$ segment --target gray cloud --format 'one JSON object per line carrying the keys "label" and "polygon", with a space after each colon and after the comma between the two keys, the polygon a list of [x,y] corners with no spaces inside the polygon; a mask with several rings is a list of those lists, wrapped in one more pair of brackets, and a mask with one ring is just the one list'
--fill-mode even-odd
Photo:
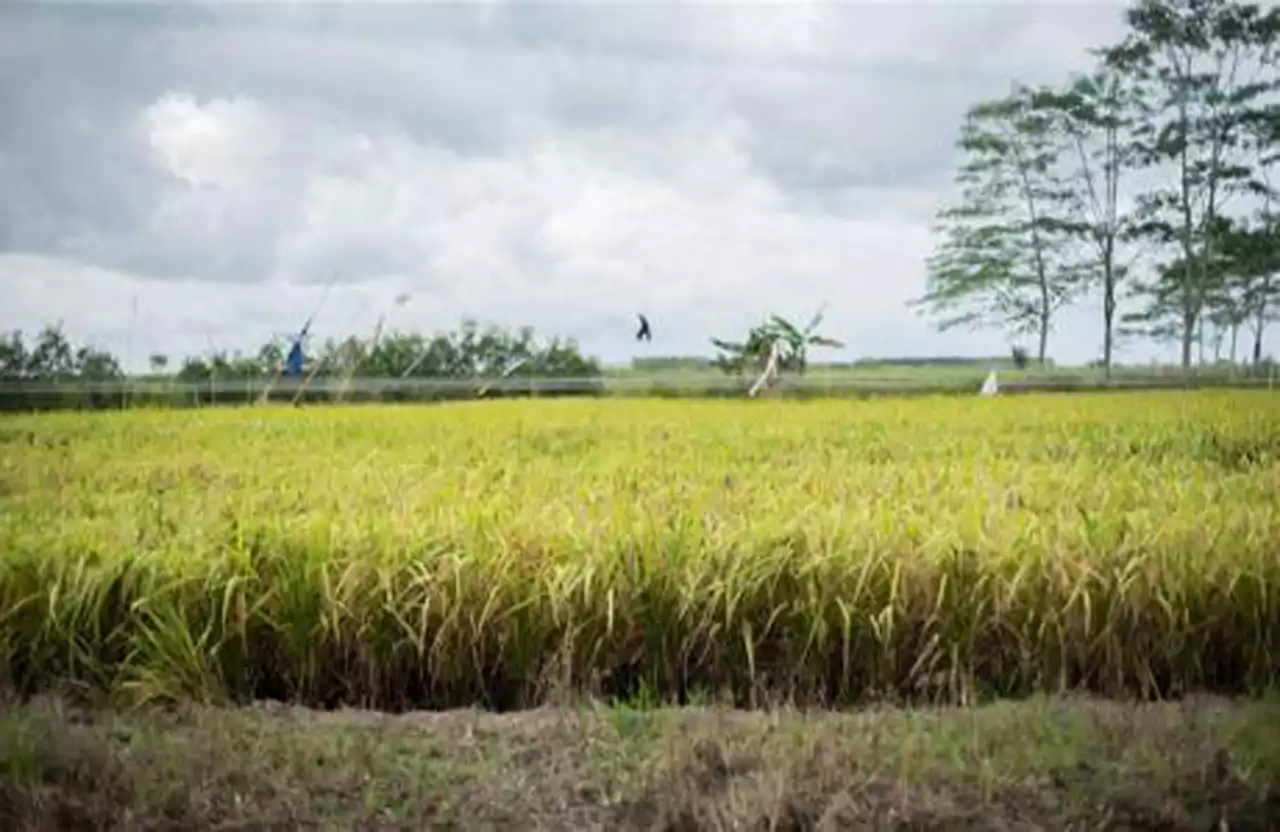
{"label": "gray cloud", "polygon": [[134,84],[132,76],[115,57],[135,52],[139,35],[118,22],[107,30],[70,19],[66,9],[41,10],[30,7],[9,7],[0,12],[0,99],[6,116],[0,120],[0,188],[6,196],[0,204],[0,244],[7,250],[61,250],[103,235],[129,234],[145,223],[158,193],[159,182],[146,148],[140,144],[133,123],[139,110],[148,104],[153,93]]}
{"label": "gray cloud", "polygon": [[[1117,37],[1120,9],[1112,4],[586,4],[484,2],[463,4],[212,4],[5,7],[0,21],[0,185],[7,197],[0,215],[0,325],[29,328],[59,316],[113,343],[125,337],[134,293],[156,321],[145,330],[155,349],[198,348],[208,337],[184,334],[191,326],[250,344],[334,277],[345,294],[328,316],[331,327],[370,325],[384,296],[413,292],[403,325],[449,326],[465,315],[578,336],[588,349],[613,360],[630,354],[629,316],[645,307],[665,336],[657,351],[706,351],[707,336],[733,330],[781,306],[800,316],[828,297],[832,324],[862,354],[1003,349],[1000,334],[937,335],[902,306],[922,289],[932,213],[949,192],[958,119],[975,99],[1005,92],[1012,80],[1051,81],[1088,62],[1083,49]],[[1060,335],[1060,354],[1093,355],[1091,317]]]}

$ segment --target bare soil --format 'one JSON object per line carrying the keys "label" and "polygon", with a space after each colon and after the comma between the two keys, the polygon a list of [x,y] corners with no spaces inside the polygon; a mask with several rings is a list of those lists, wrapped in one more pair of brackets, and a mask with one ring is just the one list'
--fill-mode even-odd
{"label": "bare soil", "polygon": [[231,710],[199,706],[144,711],[81,710],[53,698],[6,706],[0,717],[0,828],[40,830],[383,829],[508,829],[785,830],[830,829],[996,830],[1073,829],[1258,830],[1280,829],[1280,702],[1199,698],[1176,703],[1136,705],[1076,699],[1042,699],[961,709],[876,710],[854,713],[732,710],[717,708],[640,710],[599,706],[548,709],[500,715],[471,711],[393,715],[356,711],[322,712],[273,704]]}

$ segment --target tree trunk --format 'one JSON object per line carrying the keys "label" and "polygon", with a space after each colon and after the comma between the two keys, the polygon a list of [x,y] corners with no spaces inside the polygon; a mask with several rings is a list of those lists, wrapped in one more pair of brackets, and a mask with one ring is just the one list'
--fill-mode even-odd
{"label": "tree trunk", "polygon": [[1111,380],[1113,371],[1114,332],[1113,327],[1113,320],[1115,308],[1114,300],[1109,297],[1104,301],[1104,339],[1103,350],[1104,376],[1107,381]]}
{"label": "tree trunk", "polygon": [[1197,349],[1197,359],[1199,366],[1203,367],[1205,363],[1205,352],[1206,326],[1203,315],[1197,317],[1196,337]]}
{"label": "tree trunk", "polygon": [[1189,371],[1192,365],[1193,349],[1195,341],[1196,315],[1187,313],[1184,309],[1183,315],[1181,339],[1181,364],[1184,371]]}
{"label": "tree trunk", "polygon": [[1257,307],[1254,311],[1253,330],[1254,335],[1252,361],[1256,365],[1262,362],[1263,337],[1267,321],[1268,302],[1272,284],[1272,275],[1268,274],[1265,278],[1259,294]]}
{"label": "tree trunk", "polygon": [[1103,350],[1104,378],[1109,381],[1112,377],[1112,371],[1114,344],[1114,318],[1116,309],[1115,288],[1115,281],[1113,263],[1113,238],[1108,238],[1105,247],[1103,270],[1104,283],[1103,288],[1103,315],[1104,319]]}
{"label": "tree trunk", "polygon": [[1040,234],[1038,212],[1026,165],[1018,155],[1017,170],[1023,186],[1023,196],[1026,204],[1030,226],[1033,259],[1040,296],[1039,313],[1039,342],[1037,354],[1038,363],[1043,367],[1046,360],[1049,325],[1053,311],[1050,296],[1044,252],[1044,242]]}
{"label": "tree trunk", "polygon": [[1189,372],[1191,366],[1194,331],[1197,315],[1190,302],[1191,285],[1193,281],[1194,253],[1192,242],[1193,221],[1191,202],[1191,190],[1188,151],[1189,118],[1187,101],[1184,96],[1179,103],[1179,122],[1183,141],[1179,154],[1181,194],[1181,209],[1183,217],[1181,240],[1184,258],[1183,283],[1180,294],[1182,302],[1183,327],[1182,338],[1182,369]]}

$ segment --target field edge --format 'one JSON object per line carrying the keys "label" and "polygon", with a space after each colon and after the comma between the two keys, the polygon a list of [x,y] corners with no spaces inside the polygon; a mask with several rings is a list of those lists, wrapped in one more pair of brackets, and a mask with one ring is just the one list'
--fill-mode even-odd
{"label": "field edge", "polygon": [[1191,698],[1177,703],[1127,704],[1080,697],[1048,697],[965,708],[864,710],[858,712],[740,711],[717,707],[645,710],[596,704],[499,714],[470,710],[392,714],[351,710],[324,712],[272,703],[232,709],[187,705],[172,709],[86,710],[48,696],[0,710],[0,820],[11,829],[206,829],[231,827],[665,829],[769,828],[1066,828],[1265,829],[1280,826],[1280,737],[1264,727],[1280,718],[1280,699]]}

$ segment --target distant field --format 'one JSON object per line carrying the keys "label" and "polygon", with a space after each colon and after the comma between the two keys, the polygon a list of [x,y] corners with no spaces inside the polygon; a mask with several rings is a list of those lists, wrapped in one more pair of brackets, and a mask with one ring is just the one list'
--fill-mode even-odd
{"label": "distant field", "polygon": [[[1274,385],[1267,368],[1220,366],[1193,367],[1190,372],[1170,366],[1116,366],[1109,380],[1101,368],[1083,366],[1015,367],[1008,360],[990,362],[918,364],[895,363],[862,363],[846,365],[813,364],[804,374],[785,373],[781,385],[792,395],[827,395],[867,393],[977,392],[989,373],[995,369],[999,382],[1011,389],[1088,389],[1112,385],[1124,387],[1191,385],[1257,387]],[[605,370],[605,389],[619,393],[652,391],[691,394],[703,391],[743,391],[754,381],[750,374],[730,376],[713,367],[612,367]]]}
{"label": "distant field", "polygon": [[389,407],[69,413],[0,418],[0,660],[17,688],[110,691],[132,699],[289,700],[312,704],[359,703],[386,708],[535,704],[563,691],[638,696],[847,703],[884,699],[957,699],[1081,688],[1109,694],[1246,691],[1275,682],[1280,669],[1280,397],[1262,390],[1093,395],[803,402],[556,400]]}
{"label": "distant field", "polygon": [[[656,366],[642,362],[639,367],[606,367],[601,374],[581,377],[464,375],[449,377],[344,377],[319,375],[311,379],[252,377],[181,381],[169,376],[140,376],[106,381],[40,379],[0,382],[0,413],[244,405],[262,403],[307,405],[434,402],[502,398],[607,397],[637,399],[744,399],[756,378],[750,374],[728,375],[703,363],[672,367],[659,359]],[[1126,392],[1185,389],[1276,389],[1273,366],[1195,366],[1189,371],[1163,366],[1117,367],[1109,379],[1096,367],[1015,368],[1008,360],[990,362],[915,364],[897,363],[811,366],[806,373],[784,372],[774,388],[763,390],[760,397],[798,400],[943,395],[969,396],[978,394],[991,369],[996,369],[1000,392],[1010,394],[1049,392]]]}

